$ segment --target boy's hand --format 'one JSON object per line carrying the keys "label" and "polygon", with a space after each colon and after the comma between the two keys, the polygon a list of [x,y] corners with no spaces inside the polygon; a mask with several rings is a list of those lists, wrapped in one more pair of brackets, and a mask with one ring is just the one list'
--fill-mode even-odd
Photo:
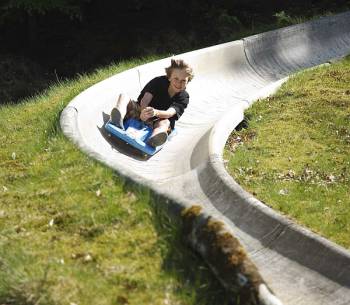
{"label": "boy's hand", "polygon": [[156,116],[157,110],[152,107],[147,107],[141,111],[140,118],[142,121],[146,121],[151,118],[155,116]]}

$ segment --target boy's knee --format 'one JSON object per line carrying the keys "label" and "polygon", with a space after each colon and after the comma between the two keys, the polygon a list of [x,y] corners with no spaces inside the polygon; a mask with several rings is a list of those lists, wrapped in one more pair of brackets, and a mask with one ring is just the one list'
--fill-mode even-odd
{"label": "boy's knee", "polygon": [[170,121],[167,119],[161,119],[156,122],[157,128],[158,126],[161,127],[169,127],[170,125]]}
{"label": "boy's knee", "polygon": [[141,108],[139,104],[136,101],[130,100],[127,106],[127,117],[130,118],[134,118],[139,119],[140,117],[141,112]]}

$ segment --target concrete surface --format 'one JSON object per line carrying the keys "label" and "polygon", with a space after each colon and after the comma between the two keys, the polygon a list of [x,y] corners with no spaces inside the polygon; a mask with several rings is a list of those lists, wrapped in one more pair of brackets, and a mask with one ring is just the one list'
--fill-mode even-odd
{"label": "concrete surface", "polygon": [[170,59],[153,62],[118,74],[91,87],[79,95],[66,107],[61,116],[61,125],[64,133],[86,153],[135,181],[145,185],[184,207],[199,203],[209,213],[225,221],[246,249],[250,258],[258,268],[262,277],[284,304],[312,305],[317,304],[350,305],[350,253],[344,249],[293,223],[272,210],[243,190],[225,171],[222,158],[222,151],[226,140],[230,133],[243,118],[243,110],[258,98],[270,94],[291,74],[298,70],[318,65],[350,53],[350,11],[338,15],[249,37],[244,39],[178,55],[194,66],[195,78],[188,86],[190,104],[185,113],[177,123],[178,135],[169,142],[161,152],[149,159],[133,156],[133,150],[115,141],[111,141],[102,130],[119,93],[125,92],[135,99],[143,86],[155,76],[164,74],[164,68],[170,64]]}

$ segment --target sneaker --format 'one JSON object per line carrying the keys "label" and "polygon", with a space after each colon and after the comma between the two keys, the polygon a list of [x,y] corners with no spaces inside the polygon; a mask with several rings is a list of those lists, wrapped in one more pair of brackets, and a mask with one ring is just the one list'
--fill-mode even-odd
{"label": "sneaker", "polygon": [[147,140],[147,144],[155,148],[155,147],[159,146],[163,144],[167,141],[168,136],[166,132],[161,132],[157,134],[153,136],[152,136]]}
{"label": "sneaker", "polygon": [[118,127],[122,129],[124,129],[123,120],[120,112],[117,108],[113,108],[111,112],[110,119],[111,122]]}

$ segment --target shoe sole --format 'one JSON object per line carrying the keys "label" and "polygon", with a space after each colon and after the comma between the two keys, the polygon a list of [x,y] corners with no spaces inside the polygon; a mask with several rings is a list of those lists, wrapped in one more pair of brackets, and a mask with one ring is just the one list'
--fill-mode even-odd
{"label": "shoe sole", "polygon": [[121,119],[121,115],[120,112],[117,108],[113,108],[111,114],[110,119],[111,117],[111,122],[118,127],[124,129],[122,117]]}
{"label": "shoe sole", "polygon": [[165,143],[168,137],[166,132],[162,132],[148,139],[147,144],[153,147],[156,147],[161,145]]}

